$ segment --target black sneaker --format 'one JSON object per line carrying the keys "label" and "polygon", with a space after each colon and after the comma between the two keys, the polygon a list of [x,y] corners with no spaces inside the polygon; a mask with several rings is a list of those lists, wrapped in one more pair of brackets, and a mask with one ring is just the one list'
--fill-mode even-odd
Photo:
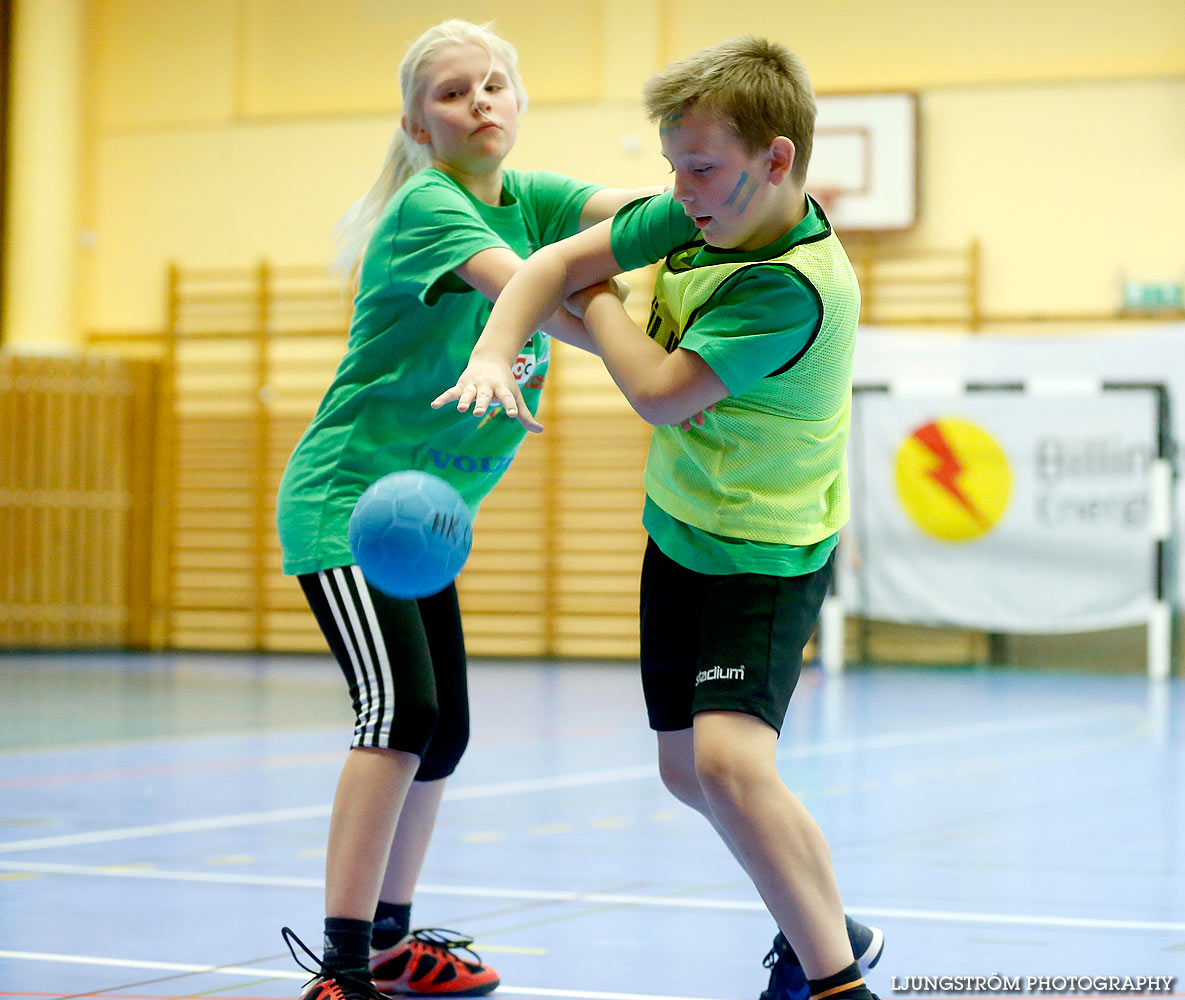
{"label": "black sneaker", "polygon": [[763,960],[763,966],[771,971],[768,986],[760,995],[759,1000],[809,1000],[810,993],[808,981],[802,967],[783,934],[779,931],[776,935],[772,947]]}
{"label": "black sneaker", "polygon": [[855,959],[861,972],[865,973],[876,965],[880,959],[884,949],[884,936],[882,930],[861,924],[845,914],[845,923]]}
{"label": "black sneaker", "polygon": [[[760,996],[760,1000],[809,1000],[809,985],[799,960],[783,934],[780,930],[775,936],[772,947],[763,960],[764,967],[771,970],[768,987]],[[878,929],[866,926],[845,915],[845,922],[854,957],[861,972],[866,972],[877,964],[884,950],[884,934]]]}
{"label": "black sneaker", "polygon": [[[390,1000],[375,988],[366,969],[350,972],[328,968],[288,927],[282,927],[282,935],[297,965],[313,976],[301,992],[300,1000]],[[316,969],[305,965],[297,955],[293,942],[315,963]]]}

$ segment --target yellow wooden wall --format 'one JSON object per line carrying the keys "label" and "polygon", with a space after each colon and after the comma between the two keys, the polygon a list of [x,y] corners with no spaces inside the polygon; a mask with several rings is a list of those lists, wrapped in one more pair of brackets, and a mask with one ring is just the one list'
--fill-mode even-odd
{"label": "yellow wooden wall", "polygon": [[[637,99],[642,81],[667,60],[743,30],[778,38],[801,52],[820,92],[904,88],[919,92],[921,213],[917,229],[853,251],[865,282],[868,316],[968,324],[999,314],[1094,315],[1114,308],[1123,277],[1178,281],[1185,272],[1178,221],[1184,216],[1185,8],[1178,0],[1138,0],[1122,5],[1009,0],[989,7],[929,0],[774,5],[742,0],[722,9],[707,0],[581,0],[548,8],[530,0],[461,1],[443,11],[392,0],[82,0],[87,14],[77,254],[79,328],[60,338],[155,360],[161,381],[157,420],[143,413],[125,444],[132,455],[152,430],[157,507],[132,523],[107,515],[108,542],[122,531],[140,570],[100,581],[69,614],[44,574],[38,583],[22,526],[40,524],[40,558],[50,567],[59,526],[102,520],[56,508],[48,487],[10,486],[23,499],[1,510],[14,551],[0,595],[10,623],[24,615],[20,641],[114,641],[116,634],[196,646],[308,649],[318,642],[294,585],[279,576],[270,508],[280,467],[339,357],[345,309],[325,288],[334,221],[372,181],[399,113],[396,66],[409,40],[443,16],[489,19],[518,46],[531,101],[510,166],[554,169],[591,180],[629,187],[663,180],[665,167]],[[645,433],[593,361],[557,348],[547,405],[548,435],[532,440],[480,516],[474,558],[461,584],[474,651],[631,655]],[[941,246],[957,313],[892,304],[895,262],[922,259]],[[505,586],[503,560],[512,555],[530,570],[521,598]],[[101,635],[77,624],[97,607],[115,610]],[[55,609],[60,626],[28,624],[33,606]],[[0,420],[17,455],[36,447]],[[190,287],[169,286],[168,263],[177,260]],[[150,387],[113,407],[139,407],[152,398]],[[276,261],[265,281],[255,263]],[[132,484],[127,504],[147,502]],[[62,431],[38,424],[51,444]]]}
{"label": "yellow wooden wall", "polygon": [[[336,285],[317,269],[274,267],[263,262],[252,268],[174,268],[169,272],[167,329],[152,335],[95,335],[90,350],[139,356],[155,367],[158,383],[152,485],[157,507],[151,539],[151,599],[143,612],[149,645],[164,648],[321,651],[325,646],[296,582],[282,574],[275,526],[275,497],[287,458],[315,410],[345,346],[347,311]],[[643,544],[641,474],[650,428],[630,410],[595,357],[556,343],[542,411],[546,434],[528,437],[511,469],[478,514],[473,552],[458,584],[470,652],[476,655],[635,657],[638,579]],[[650,271],[634,272],[631,312],[641,321],[648,307]]]}
{"label": "yellow wooden wall", "polygon": [[1121,6],[1104,0],[999,0],[989,8],[931,0],[833,0],[824,4],[771,4],[763,0],[732,0],[725,13],[714,0],[573,0],[551,7],[529,0],[459,0],[444,6],[420,6],[397,0],[201,0],[89,0],[91,87],[95,120],[103,128],[323,116],[337,118],[398,110],[397,66],[408,44],[425,29],[448,16],[490,22],[517,47],[528,87],[536,104],[565,105],[638,97],[637,84],[668,61],[732,35],[752,33],[783,40],[804,58],[818,91],[909,89],[1180,76],[1185,68],[1185,12],[1176,0],[1134,0]]}
{"label": "yellow wooden wall", "polygon": [[120,646],[145,643],[149,630],[151,539],[156,398],[156,366],[149,362],[112,358],[71,359],[0,356],[0,564],[0,645],[22,647]]}
{"label": "yellow wooden wall", "polygon": [[[321,651],[325,646],[295,581],[283,575],[274,523],[276,490],[288,456],[319,402],[344,348],[348,311],[339,289],[320,268],[279,267],[263,262],[251,268],[170,268],[166,328],[151,334],[94,334],[87,359],[10,359],[0,371],[0,426],[9,429],[0,457],[0,540],[13,555],[0,579],[0,636],[21,645],[140,646],[183,649]],[[473,554],[458,583],[469,646],[475,656],[636,657],[638,577],[643,547],[641,474],[651,430],[629,408],[596,358],[556,343],[541,415],[547,431],[527,438],[517,460],[478,514]],[[977,315],[977,249],[971,245],[893,258],[880,252],[854,255],[873,320],[973,324]],[[958,660],[981,658],[982,637],[959,633],[926,640],[931,654]],[[640,323],[649,307],[650,268],[626,276],[634,287],[627,306]],[[852,623],[862,651],[874,656],[886,637]]]}
{"label": "yellow wooden wall", "polygon": [[819,92],[904,88],[919,92],[921,201],[918,228],[895,239],[901,248],[981,243],[984,309],[997,313],[1074,313],[1114,308],[1123,278],[1180,281],[1184,264],[1176,221],[1185,216],[1185,152],[1178,140],[1185,113],[1185,5],[1176,0],[1138,0],[1125,4],[1009,0],[989,6],[928,0],[775,4],[746,0],[728,5],[728,17],[706,0],[590,0],[547,6],[528,0],[495,0],[427,8],[392,0],[296,0],[89,0],[84,149],[80,171],[79,315],[85,332],[160,329],[166,262],[198,266],[249,266],[262,256],[284,265],[321,265],[330,257],[334,222],[374,180],[399,113],[397,63],[411,38],[444,15],[488,19],[517,45],[531,101],[510,166],[553,169],[616,186],[662,182],[667,168],[637,101],[642,82],[668,59],[740,31],[759,32],[788,43],[804,56]]}

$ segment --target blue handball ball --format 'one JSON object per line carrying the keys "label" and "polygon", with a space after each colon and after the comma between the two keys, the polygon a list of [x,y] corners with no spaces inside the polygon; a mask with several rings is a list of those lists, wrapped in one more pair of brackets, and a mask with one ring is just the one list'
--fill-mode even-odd
{"label": "blue handball ball", "polygon": [[454,581],[469,555],[472,539],[472,518],[458,490],[439,477],[419,471],[402,471],[389,474],[373,483],[358,499],[349,521],[348,540],[354,559],[370,585],[394,598],[415,599],[438,593]]}

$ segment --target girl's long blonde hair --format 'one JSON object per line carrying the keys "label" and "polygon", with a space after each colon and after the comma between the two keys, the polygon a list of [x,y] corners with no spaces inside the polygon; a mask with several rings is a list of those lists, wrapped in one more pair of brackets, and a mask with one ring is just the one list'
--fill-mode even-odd
{"label": "girl's long blonde hair", "polygon": [[[351,206],[336,226],[337,236],[333,270],[348,288],[353,285],[365,249],[384,209],[392,196],[409,177],[431,165],[428,147],[416,142],[400,124],[391,139],[379,177],[369,191]],[[403,111],[410,124],[415,121],[425,84],[424,69],[431,58],[444,47],[456,44],[475,44],[485,49],[491,56],[491,73],[495,59],[506,69],[520,112],[526,111],[527,95],[518,70],[518,56],[514,47],[491,30],[490,23],[479,25],[459,19],[449,19],[427,30],[411,46],[400,64],[400,87]]]}

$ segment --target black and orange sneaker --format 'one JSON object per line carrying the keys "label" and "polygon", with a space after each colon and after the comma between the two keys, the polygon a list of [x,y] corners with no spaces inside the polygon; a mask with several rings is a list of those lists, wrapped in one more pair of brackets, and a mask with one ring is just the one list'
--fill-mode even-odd
{"label": "black and orange sneaker", "polygon": [[[772,947],[763,960],[764,967],[771,970],[768,987],[760,996],[759,1000],[809,1000],[810,991],[807,979],[797,956],[780,930],[775,936]],[[884,935],[879,929],[863,925],[845,914],[845,923],[851,946],[860,972],[866,972],[878,963],[884,949]]]}
{"label": "black and orange sneaker", "polygon": [[[288,927],[282,927],[282,935],[297,965],[313,976],[301,991],[300,1000],[388,1000],[387,996],[376,990],[366,970],[345,971],[328,968]],[[294,941],[314,963],[315,969],[305,965],[297,955]]]}
{"label": "black and orange sneaker", "polygon": [[[368,982],[343,973],[316,974],[305,986],[298,1000],[371,1000],[371,998],[381,998],[387,1000],[386,995],[373,990]],[[364,985],[372,992],[363,992]]]}
{"label": "black and orange sneaker", "polygon": [[[471,948],[474,939],[440,928],[413,930],[393,947],[372,952],[369,963],[375,989],[387,995],[432,996],[483,996],[496,989],[500,981],[496,971],[482,963],[480,958]],[[454,950],[466,953],[467,957],[454,954]]]}

